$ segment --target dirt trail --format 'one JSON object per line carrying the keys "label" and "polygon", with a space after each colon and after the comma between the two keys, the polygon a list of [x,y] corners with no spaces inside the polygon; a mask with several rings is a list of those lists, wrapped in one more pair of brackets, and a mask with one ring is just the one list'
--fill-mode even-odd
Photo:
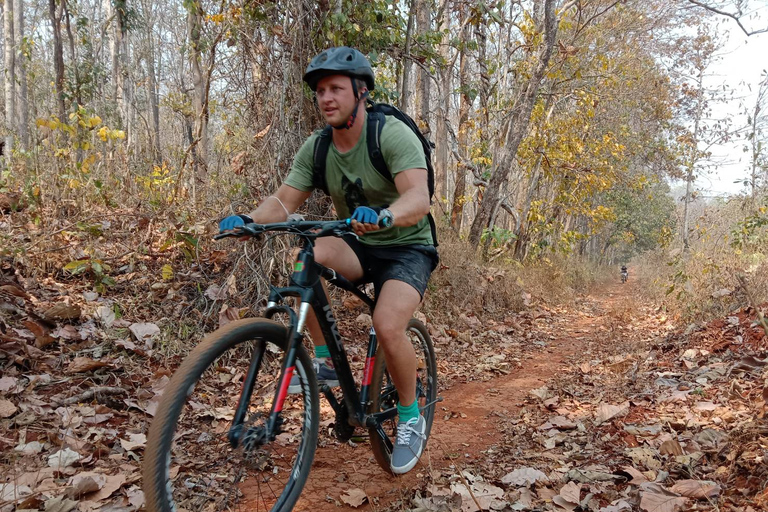
{"label": "dirt trail", "polygon": [[[499,426],[501,421],[519,408],[530,391],[541,387],[567,367],[570,356],[584,349],[591,343],[606,340],[601,316],[614,306],[615,302],[628,293],[631,286],[617,284],[594,295],[577,299],[574,308],[559,309],[550,317],[545,325],[533,324],[531,343],[538,342],[544,346],[539,350],[529,353],[530,357],[508,375],[483,382],[472,382],[456,385],[439,393],[445,400],[437,406],[435,420],[427,449],[419,465],[406,476],[397,478],[389,476],[379,469],[366,442],[355,446],[337,444],[318,449],[313,467],[301,498],[295,509],[303,511],[378,510],[410,496],[411,490],[422,485],[432,471],[470,463],[479,455],[500,441]],[[356,509],[341,503],[340,497],[346,490],[363,489],[370,501]]]}

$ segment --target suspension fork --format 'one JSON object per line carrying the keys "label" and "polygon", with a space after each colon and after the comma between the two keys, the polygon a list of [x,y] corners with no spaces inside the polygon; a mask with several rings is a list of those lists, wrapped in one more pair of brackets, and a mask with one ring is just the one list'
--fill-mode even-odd
{"label": "suspension fork", "polygon": [[[270,318],[277,313],[285,313],[289,316],[288,343],[288,349],[283,359],[281,371],[271,410],[266,426],[268,437],[271,441],[276,436],[280,421],[280,414],[287,395],[287,390],[295,368],[296,353],[302,340],[301,330],[297,328],[300,320],[292,309],[285,305],[277,306],[275,302],[270,301],[265,317]],[[232,447],[237,447],[243,433],[243,427],[248,411],[248,407],[256,382],[266,348],[266,343],[262,340],[258,340],[255,344],[254,351],[247,374],[244,378],[240,396],[231,427],[228,434],[228,439]],[[303,303],[300,311],[304,312],[308,306]],[[306,318],[306,313],[299,318]]]}

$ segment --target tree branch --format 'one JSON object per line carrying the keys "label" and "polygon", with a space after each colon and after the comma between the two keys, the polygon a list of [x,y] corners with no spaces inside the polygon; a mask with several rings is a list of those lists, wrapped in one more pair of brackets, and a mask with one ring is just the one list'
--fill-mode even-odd
{"label": "tree branch", "polygon": [[721,10],[711,6],[705,4],[697,0],[688,0],[689,3],[693,4],[711,12],[733,19],[738,25],[745,34],[747,36],[768,32],[768,27],[759,30],[749,31],[745,28],[741,22],[740,15],[732,14]]}

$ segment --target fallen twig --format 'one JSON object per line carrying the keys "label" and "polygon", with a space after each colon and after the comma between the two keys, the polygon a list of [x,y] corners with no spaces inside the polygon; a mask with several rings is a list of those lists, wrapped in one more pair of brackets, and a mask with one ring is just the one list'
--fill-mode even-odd
{"label": "fallen twig", "polygon": [[57,407],[66,405],[70,405],[93,399],[97,395],[115,395],[127,393],[127,390],[123,388],[113,387],[93,387],[78,395],[59,401],[53,402],[53,405]]}

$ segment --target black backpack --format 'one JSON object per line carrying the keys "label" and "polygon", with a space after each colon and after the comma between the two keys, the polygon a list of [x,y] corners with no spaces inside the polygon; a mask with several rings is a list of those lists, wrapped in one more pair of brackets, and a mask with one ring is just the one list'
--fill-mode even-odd
{"label": "black backpack", "polygon": [[[428,176],[428,188],[431,203],[434,192],[434,170],[431,159],[434,143],[427,139],[410,116],[393,106],[385,103],[376,103],[369,101],[367,108],[367,147],[370,161],[379,174],[390,182],[395,181],[383,157],[380,146],[380,137],[386,121],[386,116],[392,116],[403,122],[416,134],[422,145],[425,157]],[[326,179],[326,162],[332,139],[332,127],[329,125],[324,128],[315,142],[313,157],[313,186],[329,194]],[[436,228],[434,219],[430,212],[428,216],[434,245],[438,246]]]}

